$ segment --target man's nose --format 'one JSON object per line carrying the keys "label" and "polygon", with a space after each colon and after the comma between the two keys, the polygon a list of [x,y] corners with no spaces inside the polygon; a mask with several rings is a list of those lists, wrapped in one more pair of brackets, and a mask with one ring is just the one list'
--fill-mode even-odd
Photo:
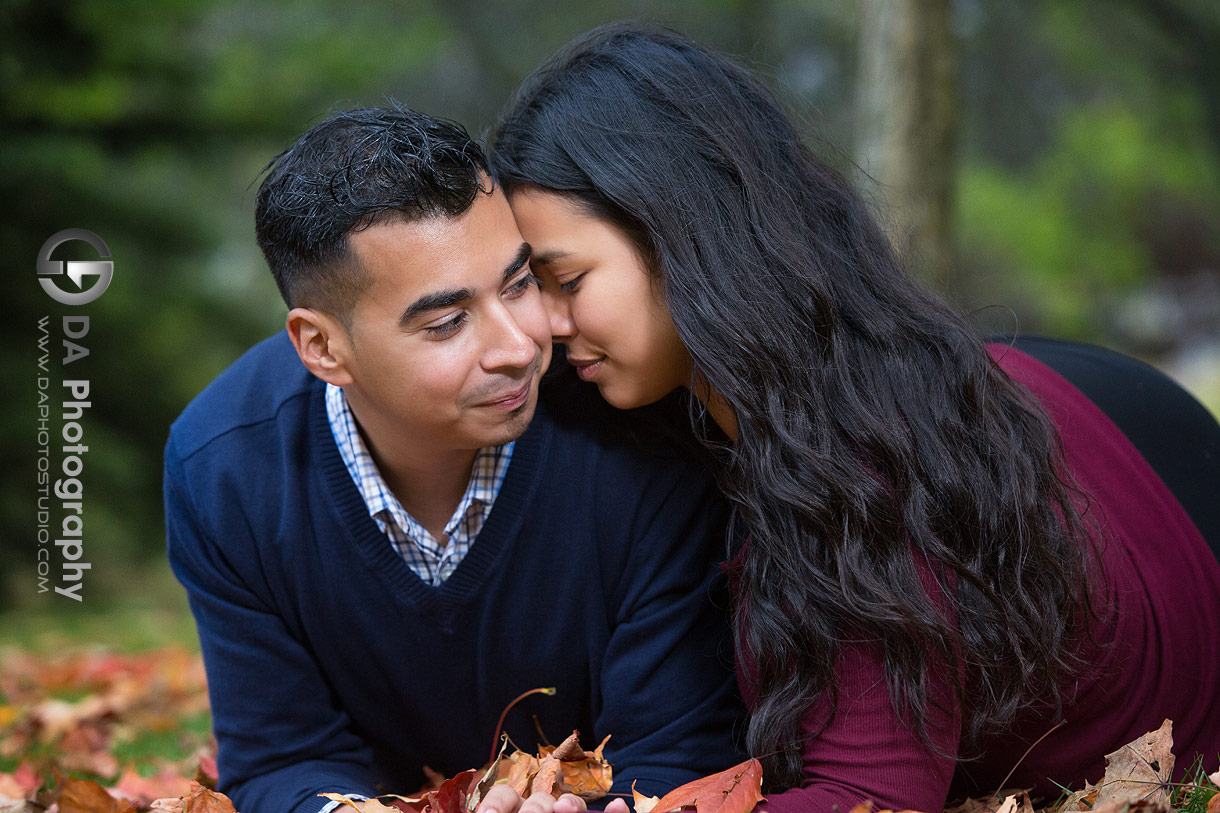
{"label": "man's nose", "polygon": [[499,307],[492,313],[490,329],[485,339],[485,351],[483,355],[483,367],[488,370],[504,368],[524,368],[533,363],[538,353],[538,348],[530,336],[525,333],[507,308]]}

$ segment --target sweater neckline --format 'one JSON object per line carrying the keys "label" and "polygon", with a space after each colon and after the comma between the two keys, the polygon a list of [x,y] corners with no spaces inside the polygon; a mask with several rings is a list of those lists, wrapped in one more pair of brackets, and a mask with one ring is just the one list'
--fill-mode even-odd
{"label": "sweater neckline", "polygon": [[323,388],[319,383],[310,393],[309,421],[317,454],[323,487],[320,499],[329,501],[345,533],[345,541],[353,545],[393,597],[432,616],[445,628],[449,628],[456,609],[471,599],[490,574],[501,553],[517,533],[536,489],[552,433],[549,422],[540,418],[541,402],[527,430],[516,442],[510,463],[499,493],[482,529],[453,573],[439,587],[426,583],[407,565],[372,518],[342,459],[328,423]]}

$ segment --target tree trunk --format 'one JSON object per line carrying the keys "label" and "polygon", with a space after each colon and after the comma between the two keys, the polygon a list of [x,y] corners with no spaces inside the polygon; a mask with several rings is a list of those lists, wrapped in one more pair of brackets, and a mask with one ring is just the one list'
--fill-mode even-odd
{"label": "tree trunk", "polygon": [[911,269],[942,291],[962,294],[955,270],[954,222],[956,150],[958,111],[955,42],[950,26],[950,0],[863,0],[860,38],[857,159],[862,169],[878,182],[889,210],[891,240]]}

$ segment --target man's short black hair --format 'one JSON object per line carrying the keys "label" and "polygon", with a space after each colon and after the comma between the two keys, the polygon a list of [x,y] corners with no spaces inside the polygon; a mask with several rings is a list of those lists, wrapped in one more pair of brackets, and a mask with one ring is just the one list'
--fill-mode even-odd
{"label": "man's short black hair", "polygon": [[435,216],[456,216],[468,210],[480,191],[488,192],[491,183],[484,152],[458,123],[422,114],[390,100],[391,107],[338,111],[303,134],[291,147],[270,161],[258,192],[255,217],[257,241],[288,307],[314,307],[328,312],[350,328],[350,312],[368,284],[367,273],[349,257],[346,235],[389,216],[412,220]]}

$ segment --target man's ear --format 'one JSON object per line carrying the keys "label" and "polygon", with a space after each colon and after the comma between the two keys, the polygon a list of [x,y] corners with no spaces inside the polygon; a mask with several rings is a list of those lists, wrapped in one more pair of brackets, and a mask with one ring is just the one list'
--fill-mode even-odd
{"label": "man's ear", "polygon": [[302,363],[316,377],[326,382],[342,387],[352,383],[353,379],[348,367],[348,360],[353,357],[351,342],[346,330],[338,320],[328,314],[309,308],[294,308],[287,314],[286,329]]}

